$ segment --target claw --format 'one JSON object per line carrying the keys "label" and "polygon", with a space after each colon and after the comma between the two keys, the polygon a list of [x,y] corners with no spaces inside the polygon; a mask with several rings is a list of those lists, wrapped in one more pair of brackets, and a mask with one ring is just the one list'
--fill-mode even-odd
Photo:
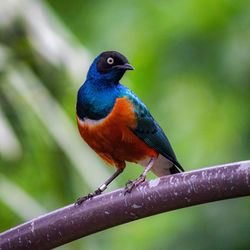
{"label": "claw", "polygon": [[118,168],[114,174],[109,178],[100,186],[99,186],[97,190],[96,189],[93,193],[89,193],[88,195],[78,198],[75,204],[75,206],[79,206],[80,205],[85,201],[94,197],[101,194],[107,187],[117,176],[123,172],[123,168]]}
{"label": "claw", "polygon": [[125,185],[126,187],[126,188],[134,182],[132,180],[128,180]]}
{"label": "claw", "polygon": [[78,198],[75,204],[75,206],[79,205],[78,206],[80,205],[85,201],[89,199],[94,197],[94,193],[89,193],[88,195],[81,197]]}
{"label": "claw", "polygon": [[88,195],[78,198],[75,204],[77,206],[78,204],[78,206],[82,204],[83,202],[96,196],[102,193],[101,192],[98,188],[95,192],[91,193],[88,194]]}
{"label": "claw", "polygon": [[88,196],[83,196],[85,197],[79,197],[75,203],[75,206],[79,206],[85,201],[88,199]]}
{"label": "claw", "polygon": [[83,202],[96,196],[101,194],[102,191],[98,188],[97,190],[92,193],[89,193],[88,195],[78,198],[75,204],[75,205],[79,205],[78,206],[82,204]]}
{"label": "claw", "polygon": [[143,182],[145,181],[145,177],[143,176],[138,177],[136,180],[131,181],[133,180],[128,180],[126,184],[125,189],[124,195],[126,195],[126,193],[131,193],[131,192],[134,188],[138,186]]}

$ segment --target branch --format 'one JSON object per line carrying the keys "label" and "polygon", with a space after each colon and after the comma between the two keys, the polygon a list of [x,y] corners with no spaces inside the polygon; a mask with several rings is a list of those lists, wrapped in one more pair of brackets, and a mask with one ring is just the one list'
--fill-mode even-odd
{"label": "branch", "polygon": [[73,204],[32,220],[0,234],[0,250],[13,249],[50,249],[99,231],[115,226],[152,215],[194,205],[220,200],[250,195],[250,161],[244,161],[218,166],[211,167],[169,176],[166,176],[145,182],[129,194],[124,195],[124,189],[119,189],[112,192],[101,195],[85,202],[81,206],[75,207]]}

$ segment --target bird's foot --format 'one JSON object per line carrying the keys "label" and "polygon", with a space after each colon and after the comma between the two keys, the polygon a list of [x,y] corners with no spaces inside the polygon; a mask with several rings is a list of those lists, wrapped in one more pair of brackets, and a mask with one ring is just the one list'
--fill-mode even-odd
{"label": "bird's foot", "polygon": [[101,194],[102,191],[99,189],[98,189],[92,193],[89,193],[88,195],[81,197],[78,198],[75,204],[75,206],[79,206],[80,205],[85,201],[94,197],[100,194]]}
{"label": "bird's foot", "polygon": [[145,181],[145,176],[142,175],[140,176],[135,180],[129,180],[127,181],[124,194],[129,193],[131,193],[132,190],[138,186],[143,182]]}

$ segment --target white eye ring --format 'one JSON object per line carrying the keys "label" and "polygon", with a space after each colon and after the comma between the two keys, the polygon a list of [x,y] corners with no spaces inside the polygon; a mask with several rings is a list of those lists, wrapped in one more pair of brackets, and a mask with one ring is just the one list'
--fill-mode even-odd
{"label": "white eye ring", "polygon": [[108,57],[110,58],[107,58],[107,63],[109,64],[113,64],[114,63],[114,59],[112,57]]}

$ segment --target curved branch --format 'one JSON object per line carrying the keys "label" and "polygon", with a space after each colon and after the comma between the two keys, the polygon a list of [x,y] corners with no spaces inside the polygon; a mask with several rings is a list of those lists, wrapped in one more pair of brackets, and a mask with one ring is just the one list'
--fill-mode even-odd
{"label": "curved branch", "polygon": [[34,219],[0,234],[0,249],[50,249],[99,231],[118,225],[149,216],[160,213],[190,206],[214,201],[244,196],[250,195],[250,161],[246,161],[211,167],[164,177],[148,181],[142,184],[131,193],[124,196],[124,189],[120,189],[96,197],[90,200],[85,201],[81,206],[76,207],[72,205],[67,206],[40,217]]}

